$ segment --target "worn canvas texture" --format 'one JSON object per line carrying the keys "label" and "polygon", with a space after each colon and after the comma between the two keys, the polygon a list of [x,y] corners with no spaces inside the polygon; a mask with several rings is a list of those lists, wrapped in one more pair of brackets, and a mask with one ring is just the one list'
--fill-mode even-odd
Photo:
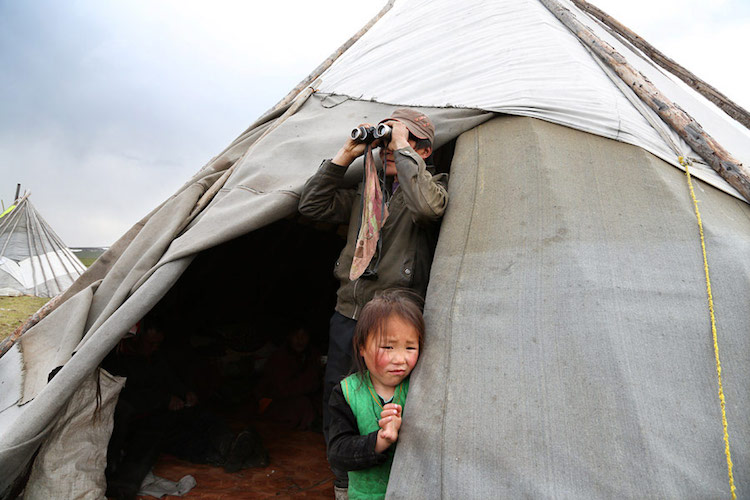
{"label": "worn canvas texture", "polygon": [[[460,136],[452,165],[449,208],[443,222],[426,301],[427,336],[424,350],[412,378],[387,498],[730,498],[716,370],[698,226],[684,174],[641,149],[530,118],[500,117]],[[696,181],[706,239],[715,306],[734,475],[740,498],[750,491],[750,347],[748,303],[750,291],[750,206]]]}
{"label": "worn canvas texture", "polygon": [[[366,100],[422,106],[455,106],[537,118],[642,147],[678,168],[677,155],[698,157],[681,138],[661,121],[653,110],[632,104],[641,102],[627,85],[618,87],[619,78],[608,74],[580,41],[539,0],[466,0],[459,2],[448,0],[397,0],[386,14],[321,76],[320,91]],[[670,99],[696,119],[707,132],[744,164],[750,163],[750,133],[694,91],[664,72],[640,52],[613,35],[595,19],[582,12],[569,0],[560,0],[561,4],[600,38],[612,46]],[[735,196],[740,195],[710,168],[696,164],[693,171],[696,176]],[[408,57],[395,58],[405,47],[409,48]],[[658,131],[651,122],[661,124]],[[676,155],[671,143],[681,152]]]}
{"label": "worn canvas texture", "polygon": [[42,446],[35,460],[24,495],[24,500],[45,500],[53,498],[63,498],[73,500],[98,500],[105,497],[106,487],[105,470],[107,462],[107,447],[113,428],[114,413],[119,393],[125,383],[125,378],[113,376],[100,368],[86,379],[72,397]]}

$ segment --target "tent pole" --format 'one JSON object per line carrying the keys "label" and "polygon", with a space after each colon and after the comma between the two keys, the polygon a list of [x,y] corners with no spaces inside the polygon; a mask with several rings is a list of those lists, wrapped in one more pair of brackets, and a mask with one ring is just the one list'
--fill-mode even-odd
{"label": "tent pole", "polygon": [[[31,275],[33,282],[33,288],[35,296],[39,296],[38,292],[37,281],[37,275],[34,264],[35,260],[34,257],[35,253],[34,248],[31,237],[31,229],[32,223],[27,209],[25,213],[27,224],[27,231],[28,249],[31,256],[29,260],[31,269]],[[43,274],[42,279],[46,280],[46,276],[47,275]],[[41,271],[44,273],[44,269],[42,267]]]}
{"label": "tent pole", "polygon": [[[53,294],[50,290],[50,284],[47,285],[47,290],[51,298],[52,297],[62,293],[63,289],[54,270],[53,262],[45,248],[44,242],[40,239],[39,244],[43,253],[39,253],[40,260],[40,264],[43,256],[46,261],[49,268],[52,279],[57,287],[57,291]],[[39,219],[38,214],[29,201],[29,205],[31,216],[36,227],[37,234],[49,236],[49,235],[45,230],[43,225]],[[66,271],[67,269],[54,248],[54,245],[50,249],[60,261]]]}
{"label": "tent pole", "polygon": [[12,199],[15,201],[17,201],[19,197],[21,184],[19,183],[18,182],[14,198]]}
{"label": "tent pole", "polygon": [[573,14],[556,0],[540,0],[540,2],[605,63],[634,91],[636,95],[652,109],[710,165],[723,178],[750,203],[750,170],[736,159],[702,128],[698,122],[663,94],[642,74],[628,63],[626,59],[607,43],[599,38],[587,27],[577,20]]}
{"label": "tent pole", "polygon": [[750,112],[734,102],[715,88],[658,50],[641,37],[597,7],[583,0],[570,0],[580,9],[598,19],[652,59],[657,64],[679,78],[684,82],[713,103],[731,117],[741,123],[747,128],[750,128]]}
{"label": "tent pole", "polygon": [[389,0],[379,13],[374,17],[361,29],[335,51],[273,107],[264,113],[262,117],[270,114],[287,105],[306,87],[310,85],[342,55],[347,50],[357,41],[381,18],[392,8],[395,0]]}

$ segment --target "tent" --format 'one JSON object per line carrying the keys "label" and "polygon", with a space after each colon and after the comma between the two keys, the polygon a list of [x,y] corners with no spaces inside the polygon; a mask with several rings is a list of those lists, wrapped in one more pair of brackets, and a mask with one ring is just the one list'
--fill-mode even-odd
{"label": "tent", "polygon": [[[741,162],[750,161],[750,133],[716,107],[660,69],[635,46],[575,4],[562,0],[564,19],[580,22],[600,41],[587,46],[553,11],[550,0],[449,1],[401,0],[390,2],[368,29],[275,108],[255,122],[178,191],[121,237],[0,360],[0,376],[9,381],[0,396],[0,491],[9,491],[41,445],[52,441],[73,400],[85,393],[98,365],[130,327],[158,303],[187,304],[211,297],[210,279],[232,280],[254,300],[288,311],[334,291],[317,270],[329,271],[335,258],[335,228],[318,228],[299,218],[296,208],[301,187],[323,158],[331,156],[353,124],[388,116],[395,107],[406,105],[423,110],[436,123],[436,160],[451,170],[450,204],[442,225],[426,298],[427,342],[414,376],[388,492],[388,498],[548,497],[553,498],[723,498],[750,493],[750,314],[750,206],[737,189],[707,165],[703,131]],[[597,54],[604,42],[660,92],[654,110],[635,95],[648,85],[627,83]],[[702,125],[685,136],[667,124],[665,95]],[[360,165],[347,173],[355,183]],[[201,313],[185,306],[195,320]]]}
{"label": "tent", "polygon": [[31,202],[28,195],[24,195],[19,201],[0,216],[0,295],[33,295],[43,297],[53,297],[65,291],[85,271],[85,267],[42,217]]}

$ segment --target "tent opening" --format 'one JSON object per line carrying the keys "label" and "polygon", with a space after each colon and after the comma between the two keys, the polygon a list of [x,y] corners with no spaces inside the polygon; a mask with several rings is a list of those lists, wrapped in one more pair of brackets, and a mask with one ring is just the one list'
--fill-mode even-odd
{"label": "tent opening", "polygon": [[[108,471],[110,481],[127,490],[128,474],[144,475],[153,463],[155,475],[176,481],[188,473],[196,478],[198,490],[214,492],[225,488],[262,495],[307,490],[329,493],[332,476],[328,468],[321,426],[322,376],[327,348],[328,322],[334,307],[337,284],[332,275],[332,265],[343,243],[334,230],[318,230],[295,215],[200,254],[166,296],[152,310],[140,324],[145,329],[150,325],[162,332],[156,352],[144,363],[142,354],[149,351],[126,346],[137,338],[125,338],[104,362],[105,369],[129,378],[118,402],[108,462],[113,463],[131,455],[118,471]],[[168,411],[173,395],[186,404],[184,409]],[[159,410],[149,408],[151,399],[158,401]],[[197,404],[188,408],[188,392]]]}
{"label": "tent opening", "polygon": [[[144,475],[153,463],[155,475],[176,481],[188,473],[196,477],[199,489],[216,488],[225,478],[232,488],[271,494],[309,488],[328,496],[333,478],[326,462],[321,418],[322,384],[330,316],[334,310],[338,285],[331,270],[345,242],[347,227],[316,223],[295,214],[256,231],[201,253],[169,292],[142,321],[138,336],[124,339],[103,363],[106,370],[129,378],[118,402],[108,461],[111,465],[129,454],[132,462],[122,466],[121,472],[109,470],[110,482],[117,484],[124,474]],[[432,160],[437,173],[449,171],[455,145],[454,141],[435,151]],[[241,434],[248,434],[247,453],[237,463],[232,453]],[[151,399],[162,401],[159,412],[143,411]],[[279,476],[270,481],[269,469]],[[247,480],[238,483],[237,472]],[[158,330],[156,338],[149,331]]]}

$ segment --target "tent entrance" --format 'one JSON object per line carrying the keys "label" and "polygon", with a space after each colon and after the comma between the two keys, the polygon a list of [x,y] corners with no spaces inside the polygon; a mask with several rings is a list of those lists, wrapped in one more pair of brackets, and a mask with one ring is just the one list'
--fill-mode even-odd
{"label": "tent entrance", "polygon": [[[235,434],[251,427],[257,431],[269,456],[268,466],[248,468],[229,473],[220,466],[200,465],[162,451],[154,467],[154,474],[176,481],[186,474],[193,474],[198,484],[191,494],[250,494],[257,492],[259,496],[279,494],[330,497],[333,477],[327,464],[321,423],[323,356],[327,351],[328,323],[334,308],[337,284],[330,272],[343,242],[333,229],[319,230],[293,216],[200,254],[172,289],[149,313],[142,323],[157,325],[164,335],[158,355],[189,391],[196,394],[200,405],[221,421]],[[305,330],[305,342],[300,346],[298,330]]]}
{"label": "tent entrance", "polygon": [[[196,464],[177,453],[162,453],[154,468],[155,474],[176,481],[186,474],[192,474],[198,482],[195,492],[230,494],[238,488],[264,495],[269,493],[294,495],[297,491],[329,497],[333,478],[326,461],[321,419],[322,384],[330,317],[334,310],[338,283],[333,276],[333,266],[345,242],[347,227],[314,223],[295,215],[201,253],[165,296],[146,317],[142,326],[156,325],[164,336],[159,349],[165,363],[184,384],[183,393],[188,390],[196,394],[199,403],[237,434],[250,427],[257,430],[270,459],[268,467],[245,468],[239,472],[227,473],[220,467]],[[456,140],[436,150],[432,159],[436,172],[449,172]]]}

